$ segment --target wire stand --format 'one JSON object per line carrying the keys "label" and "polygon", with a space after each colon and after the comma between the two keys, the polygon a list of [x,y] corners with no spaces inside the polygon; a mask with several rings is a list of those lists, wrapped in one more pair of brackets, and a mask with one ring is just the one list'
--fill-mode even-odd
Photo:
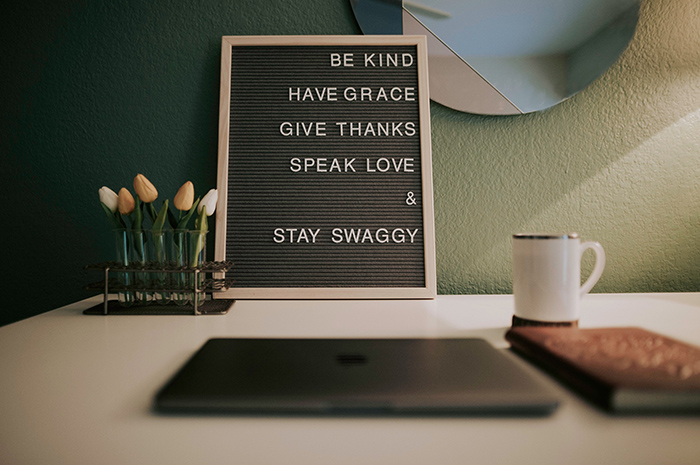
{"label": "wire stand", "polygon": [[[224,276],[234,264],[230,261],[204,262],[201,266],[193,268],[187,267],[178,267],[171,263],[164,264],[158,263],[147,263],[143,266],[125,266],[117,262],[106,262],[85,266],[86,270],[102,271],[104,275],[104,280],[84,286],[86,290],[103,290],[103,302],[84,311],[83,314],[96,315],[120,314],[126,315],[225,315],[236,301],[232,299],[214,299],[214,293],[226,291],[235,281],[231,278],[207,276],[217,274]],[[179,305],[172,302],[165,304],[154,303],[146,304],[135,303],[129,306],[123,306],[116,300],[109,300],[109,292],[134,292],[187,293],[193,296],[191,305]],[[191,287],[172,285],[157,286],[141,284],[125,284],[115,277],[110,277],[110,273],[176,273],[193,275],[189,281],[193,283]],[[205,300],[202,295],[210,295],[211,299]]]}

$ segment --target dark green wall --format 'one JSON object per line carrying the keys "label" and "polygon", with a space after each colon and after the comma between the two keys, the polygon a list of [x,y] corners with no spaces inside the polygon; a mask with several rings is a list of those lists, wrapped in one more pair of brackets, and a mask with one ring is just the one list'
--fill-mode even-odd
{"label": "dark green wall", "polygon": [[112,258],[113,241],[108,221],[98,204],[97,190],[104,184],[117,191],[122,185],[131,189],[133,177],[141,171],[158,187],[163,197],[172,198],[182,182],[192,180],[199,195],[216,186],[216,174],[221,35],[284,34],[359,34],[348,1],[208,1],[13,1],[3,9],[0,47],[2,55],[2,100],[0,145],[3,178],[0,189],[3,207],[3,301],[0,305],[0,324],[31,316],[91,295],[82,286],[101,277],[81,269],[86,264]]}
{"label": "dark green wall", "polygon": [[[135,173],[143,173],[170,199],[185,180],[193,180],[199,195],[215,185],[216,175],[220,39],[222,35],[313,34],[359,34],[347,0],[58,1],[12,0],[0,19],[1,76],[0,147],[3,178],[0,193],[3,208],[2,249],[3,302],[0,306],[0,325],[28,317],[91,295],[80,287],[100,277],[81,269],[85,264],[113,258],[110,227],[98,203],[98,187],[130,187]],[[700,290],[700,192],[698,188],[700,133],[700,9],[697,0],[644,3],[636,36],[620,61],[588,89],[563,104],[537,114],[504,118],[467,115],[432,104],[433,153],[439,293],[510,292],[510,234],[524,229],[577,230],[585,238],[600,239],[608,252],[609,265],[596,290],[612,292]]]}

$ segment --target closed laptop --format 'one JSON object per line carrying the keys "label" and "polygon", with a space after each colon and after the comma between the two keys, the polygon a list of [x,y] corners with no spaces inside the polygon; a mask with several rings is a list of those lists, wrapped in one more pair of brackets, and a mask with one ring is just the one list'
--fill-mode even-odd
{"label": "closed laptop", "polygon": [[550,413],[557,407],[557,399],[548,386],[522,368],[519,361],[481,339],[267,339],[222,338],[208,340],[156,396],[155,407],[160,412],[305,413],[474,414],[524,414],[541,415]]}

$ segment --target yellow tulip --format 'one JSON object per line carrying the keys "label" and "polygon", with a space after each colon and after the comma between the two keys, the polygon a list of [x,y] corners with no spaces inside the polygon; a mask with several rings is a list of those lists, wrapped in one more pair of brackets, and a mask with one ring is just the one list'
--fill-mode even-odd
{"label": "yellow tulip", "polygon": [[152,183],[142,174],[138,174],[134,179],[134,189],[143,203],[148,203],[152,202],[158,198],[158,192]]}
{"label": "yellow tulip", "polygon": [[121,214],[126,215],[131,214],[134,210],[135,206],[135,202],[133,197],[131,193],[125,188],[121,188],[118,195],[118,209]]}
{"label": "yellow tulip", "polygon": [[189,211],[192,207],[194,199],[194,187],[192,182],[188,181],[182,185],[175,196],[173,200],[173,204],[176,209],[183,211]]}

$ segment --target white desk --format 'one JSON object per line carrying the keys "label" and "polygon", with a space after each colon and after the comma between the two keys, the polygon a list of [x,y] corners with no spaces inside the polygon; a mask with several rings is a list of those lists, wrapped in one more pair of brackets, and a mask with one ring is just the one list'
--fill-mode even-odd
{"label": "white desk", "polygon": [[[483,337],[498,347],[506,347],[503,337],[512,315],[512,296],[441,296],[434,301],[385,302],[371,301],[340,302],[238,301],[226,316],[83,316],[82,310],[100,301],[97,297],[0,328],[0,464],[170,464],[383,464],[609,464],[700,464],[700,417],[612,417],[578,398],[551,380],[563,403],[550,418],[414,418],[204,417],[160,416],[149,411],[155,391],[210,337]],[[629,294],[625,295],[592,295],[583,300],[581,326],[640,326],[700,345],[700,294]]]}

